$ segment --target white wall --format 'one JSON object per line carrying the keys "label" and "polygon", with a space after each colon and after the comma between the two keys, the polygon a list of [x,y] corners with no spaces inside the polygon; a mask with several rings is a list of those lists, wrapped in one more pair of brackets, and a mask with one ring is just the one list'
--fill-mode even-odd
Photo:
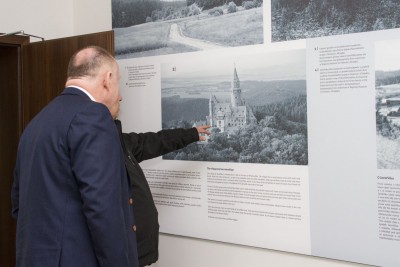
{"label": "white wall", "polygon": [[[46,39],[51,39],[69,36],[73,35],[73,1],[57,0],[34,0],[36,1],[28,0],[1,0],[0,17],[0,32],[7,33],[22,30],[26,33],[42,37]],[[31,38],[31,42],[39,40]]]}
{"label": "white wall", "polygon": [[[1,0],[0,17],[0,33],[7,33],[22,30],[26,33],[42,37],[46,40],[104,31],[111,30],[111,0],[76,0],[72,1],[60,0],[15,0],[11,1]],[[31,38],[31,42],[40,41],[40,39]]]}
{"label": "white wall", "polygon": [[[76,0],[72,1],[58,0],[1,0],[0,17],[0,32],[4,33],[23,30],[27,33],[43,37],[47,40],[52,39],[97,32],[111,30],[111,0]],[[160,259],[153,267],[240,267],[248,266],[255,267],[260,266],[283,267],[348,267],[365,266],[357,264],[276,251],[235,245],[225,243],[166,235],[161,234],[160,239]],[[37,41],[35,38],[30,41]]]}
{"label": "white wall", "polygon": [[111,30],[112,21],[111,10],[111,0],[74,0],[73,16],[74,18],[73,25],[73,29],[74,35],[78,35],[96,32]]}

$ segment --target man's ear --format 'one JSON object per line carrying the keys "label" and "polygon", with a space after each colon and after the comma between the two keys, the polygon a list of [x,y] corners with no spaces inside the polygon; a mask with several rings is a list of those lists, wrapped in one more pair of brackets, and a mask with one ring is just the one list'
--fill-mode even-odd
{"label": "man's ear", "polygon": [[111,81],[112,75],[113,75],[111,71],[109,71],[105,73],[103,80],[103,85],[105,89],[109,90],[110,88]]}

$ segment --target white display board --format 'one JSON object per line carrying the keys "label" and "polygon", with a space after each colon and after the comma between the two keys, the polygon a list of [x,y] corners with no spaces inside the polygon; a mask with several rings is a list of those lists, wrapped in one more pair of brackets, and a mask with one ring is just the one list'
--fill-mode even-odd
{"label": "white display board", "polygon": [[[198,142],[180,151],[141,163],[149,183],[159,212],[161,231],[166,233],[343,260],[380,266],[399,266],[400,262],[396,252],[400,249],[400,102],[400,29],[384,29],[385,21],[375,21],[375,30],[364,30],[356,27],[324,35],[323,31],[328,31],[326,19],[319,22],[320,28],[313,27],[298,18],[294,19],[291,31],[282,27],[283,10],[295,9],[309,16],[312,9],[342,16],[341,5],[326,0],[324,8],[311,1],[304,11],[292,1],[272,1],[251,9],[239,7],[237,12],[225,13],[230,5],[220,6],[224,13],[218,17],[203,9],[197,16],[162,19],[154,14],[147,22],[128,27],[115,27],[117,56],[121,71],[121,93],[123,97],[120,115],[124,132],[145,132],[177,127],[190,127],[201,124],[213,124],[213,132],[207,142]],[[251,19],[248,34],[249,44],[238,38],[235,25],[226,26],[236,35],[228,35],[226,42],[212,42],[198,32],[189,30],[201,19],[201,25],[224,25]],[[150,44],[157,42],[155,30],[168,29],[168,42],[152,49]],[[113,13],[120,9],[123,2],[114,0]],[[388,11],[397,9],[399,4],[389,2]],[[301,33],[296,27],[302,23],[303,28],[310,28]],[[184,31],[194,33],[197,38],[185,36]],[[346,1],[356,6],[359,1]],[[288,36],[288,40],[282,40],[282,36]]]}

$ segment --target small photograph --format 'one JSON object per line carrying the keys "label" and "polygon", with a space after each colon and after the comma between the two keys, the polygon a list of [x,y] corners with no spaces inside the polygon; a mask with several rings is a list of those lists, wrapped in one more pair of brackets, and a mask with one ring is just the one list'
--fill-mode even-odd
{"label": "small photograph", "polygon": [[263,31],[263,0],[235,0],[229,1],[221,0],[112,0],[112,25],[115,35],[115,55],[117,59],[136,58],[205,50],[258,44],[262,44],[264,40]]}
{"label": "small photograph", "polygon": [[396,0],[295,0],[272,0],[271,4],[272,28],[272,42],[276,42],[319,37],[344,34],[373,31],[396,28],[400,27],[400,1]]}
{"label": "small photograph", "polygon": [[400,53],[399,49],[400,43],[400,39],[377,42],[375,45],[375,71],[376,99],[376,120],[377,142],[377,165],[378,169],[400,169],[400,81]]}
{"label": "small photograph", "polygon": [[178,160],[247,163],[292,165],[308,165],[307,114],[307,102],[305,70],[305,49],[300,49],[232,58],[216,57],[189,60],[185,62],[162,64],[161,69],[162,123],[162,129],[185,128],[206,125],[211,125],[211,134],[205,142],[197,142],[181,150],[167,154],[162,159],[169,160]]}

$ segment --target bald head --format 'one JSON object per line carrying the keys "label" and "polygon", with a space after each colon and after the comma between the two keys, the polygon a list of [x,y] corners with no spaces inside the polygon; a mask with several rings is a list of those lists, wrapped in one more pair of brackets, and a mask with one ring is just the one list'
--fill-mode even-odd
{"label": "bald head", "polygon": [[77,86],[82,88],[92,95],[96,102],[106,105],[110,111],[111,115],[115,118],[118,116],[119,108],[119,103],[122,99],[119,92],[119,80],[120,78],[118,65],[113,56],[103,48],[95,46],[90,46],[82,49],[75,53],[71,58],[68,67],[66,87],[73,86]]}
{"label": "bald head", "polygon": [[111,67],[115,61],[113,57],[109,52],[104,49],[100,47],[94,46],[90,46],[76,52],[71,58],[68,67],[68,71],[67,73],[68,79],[85,78],[83,77],[93,78],[106,66]]}

